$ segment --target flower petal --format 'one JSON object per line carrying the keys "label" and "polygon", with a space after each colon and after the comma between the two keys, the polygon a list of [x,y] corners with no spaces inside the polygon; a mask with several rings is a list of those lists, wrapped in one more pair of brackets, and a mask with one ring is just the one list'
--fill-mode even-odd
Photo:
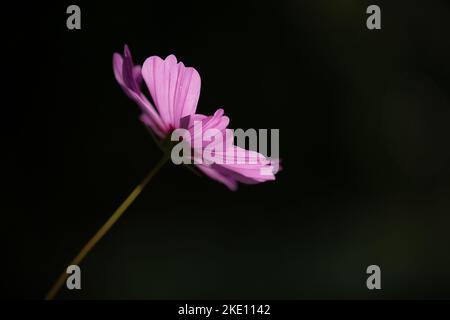
{"label": "flower petal", "polygon": [[231,178],[227,177],[223,175],[218,171],[216,170],[211,166],[210,166],[199,164],[200,165],[197,165],[198,169],[202,171],[204,174],[217,181],[222,183],[227,186],[230,190],[235,191],[237,190],[237,181]]}
{"label": "flower petal", "polygon": [[117,53],[113,53],[113,69],[115,78],[129,98],[136,102],[146,116],[145,124],[147,125],[162,139],[165,135],[165,130],[164,125],[155,109],[141,91],[140,86],[142,82],[141,67],[133,64],[131,54],[127,46],[124,47],[124,57]]}
{"label": "flower petal", "polygon": [[180,127],[180,119],[184,117],[195,113],[200,93],[201,81],[198,72],[193,68],[186,68],[183,63],[177,63],[175,55],[170,55],[164,60],[157,56],[153,56],[149,58],[143,63],[142,74],[158,111],[166,126],[170,128],[176,128]]}

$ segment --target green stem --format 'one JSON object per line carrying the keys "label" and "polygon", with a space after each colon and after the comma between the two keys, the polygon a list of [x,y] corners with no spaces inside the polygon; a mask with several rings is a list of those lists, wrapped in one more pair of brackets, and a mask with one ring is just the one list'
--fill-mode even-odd
{"label": "green stem", "polygon": [[[86,244],[72,261],[69,265],[79,265],[97,243],[111,228],[138,196],[153,177],[169,159],[169,155],[166,153],[156,165],[141,182],[131,193],[106,222]],[[45,296],[45,300],[52,300],[60,290],[64,284],[68,276],[65,269]]]}

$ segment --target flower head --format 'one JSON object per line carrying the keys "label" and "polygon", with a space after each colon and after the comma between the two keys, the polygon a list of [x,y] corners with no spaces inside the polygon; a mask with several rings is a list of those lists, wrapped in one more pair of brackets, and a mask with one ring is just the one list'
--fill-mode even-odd
{"label": "flower head", "polygon": [[[129,98],[136,102],[142,111],[141,119],[161,141],[167,140],[174,130],[183,129],[190,133],[190,137],[187,141],[193,149],[192,159],[197,159],[211,145],[202,142],[198,144],[194,142],[197,138],[196,126],[202,132],[213,130],[223,137],[223,144],[218,156],[227,161],[198,161],[194,162],[198,169],[211,178],[224,184],[231,190],[237,190],[237,183],[253,184],[275,179],[275,162],[268,159],[258,152],[243,149],[230,143],[230,139],[224,139],[229,136],[228,128],[229,120],[222,109],[217,110],[212,117],[196,113],[201,84],[199,73],[193,67],[185,67],[183,63],[178,61],[174,55],[170,55],[164,60],[157,56],[148,57],[142,66],[134,65],[129,47],[125,46],[123,55],[114,52],[113,59],[113,67],[115,78]],[[141,89],[144,81],[152,98],[152,102],[147,98]],[[214,154],[214,160],[218,155]]]}

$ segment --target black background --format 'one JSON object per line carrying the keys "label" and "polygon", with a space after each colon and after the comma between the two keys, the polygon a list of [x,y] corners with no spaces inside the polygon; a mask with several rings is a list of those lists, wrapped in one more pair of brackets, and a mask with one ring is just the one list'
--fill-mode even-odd
{"label": "black background", "polygon": [[[1,202],[2,254],[2,295],[11,298],[42,298],[58,274],[162,155],[138,119],[138,107],[125,96],[113,77],[111,55],[129,44],[136,63],[142,63],[147,56],[175,54],[182,62],[199,70],[203,84],[197,112],[208,114],[223,106],[233,128],[280,128],[280,151],[284,169],[274,182],[253,186],[241,186],[236,193],[209,179],[197,177],[186,169],[168,164],[82,264],[82,291],[63,291],[59,298],[254,298],[450,298],[450,258],[448,253],[450,217],[450,98],[449,27],[450,5],[444,1],[290,1],[196,2],[137,1],[115,2],[73,2],[82,8],[82,30],[67,30],[66,23],[68,2],[5,5],[2,11],[4,99],[2,103],[4,136],[5,200]],[[382,269],[382,291],[369,291],[366,287],[366,268],[375,263]],[[366,28],[367,5],[378,4],[382,12],[382,30],[370,31]]]}

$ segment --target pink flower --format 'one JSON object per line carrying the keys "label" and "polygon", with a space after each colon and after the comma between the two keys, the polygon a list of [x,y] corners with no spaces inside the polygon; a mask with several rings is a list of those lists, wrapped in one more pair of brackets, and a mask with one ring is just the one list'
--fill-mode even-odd
{"label": "pink flower", "polygon": [[[200,93],[201,82],[199,74],[193,67],[185,67],[182,62],[177,62],[175,55],[170,55],[164,60],[157,56],[152,56],[146,59],[142,67],[138,65],[134,65],[129,48],[125,45],[123,56],[115,52],[113,56],[113,67],[115,78],[129,98],[136,102],[142,111],[141,118],[144,124],[150,128],[161,141],[167,140],[175,129],[185,129],[192,133],[190,143],[193,147],[193,159],[203,152],[206,146],[203,142],[197,148],[193,142],[195,138],[195,123],[200,124],[203,133],[208,129],[215,129],[223,135],[225,142],[228,132],[229,117],[225,116],[222,109],[217,110],[211,117],[195,113]],[[195,164],[198,169],[211,178],[224,184],[231,190],[237,190],[237,183],[253,184],[275,179],[274,170],[274,162],[268,159],[258,152],[243,149],[230,143],[224,144],[223,157],[229,160],[224,163],[214,163],[204,162]],[[150,93],[153,103],[145,96],[141,89],[143,80]]]}

